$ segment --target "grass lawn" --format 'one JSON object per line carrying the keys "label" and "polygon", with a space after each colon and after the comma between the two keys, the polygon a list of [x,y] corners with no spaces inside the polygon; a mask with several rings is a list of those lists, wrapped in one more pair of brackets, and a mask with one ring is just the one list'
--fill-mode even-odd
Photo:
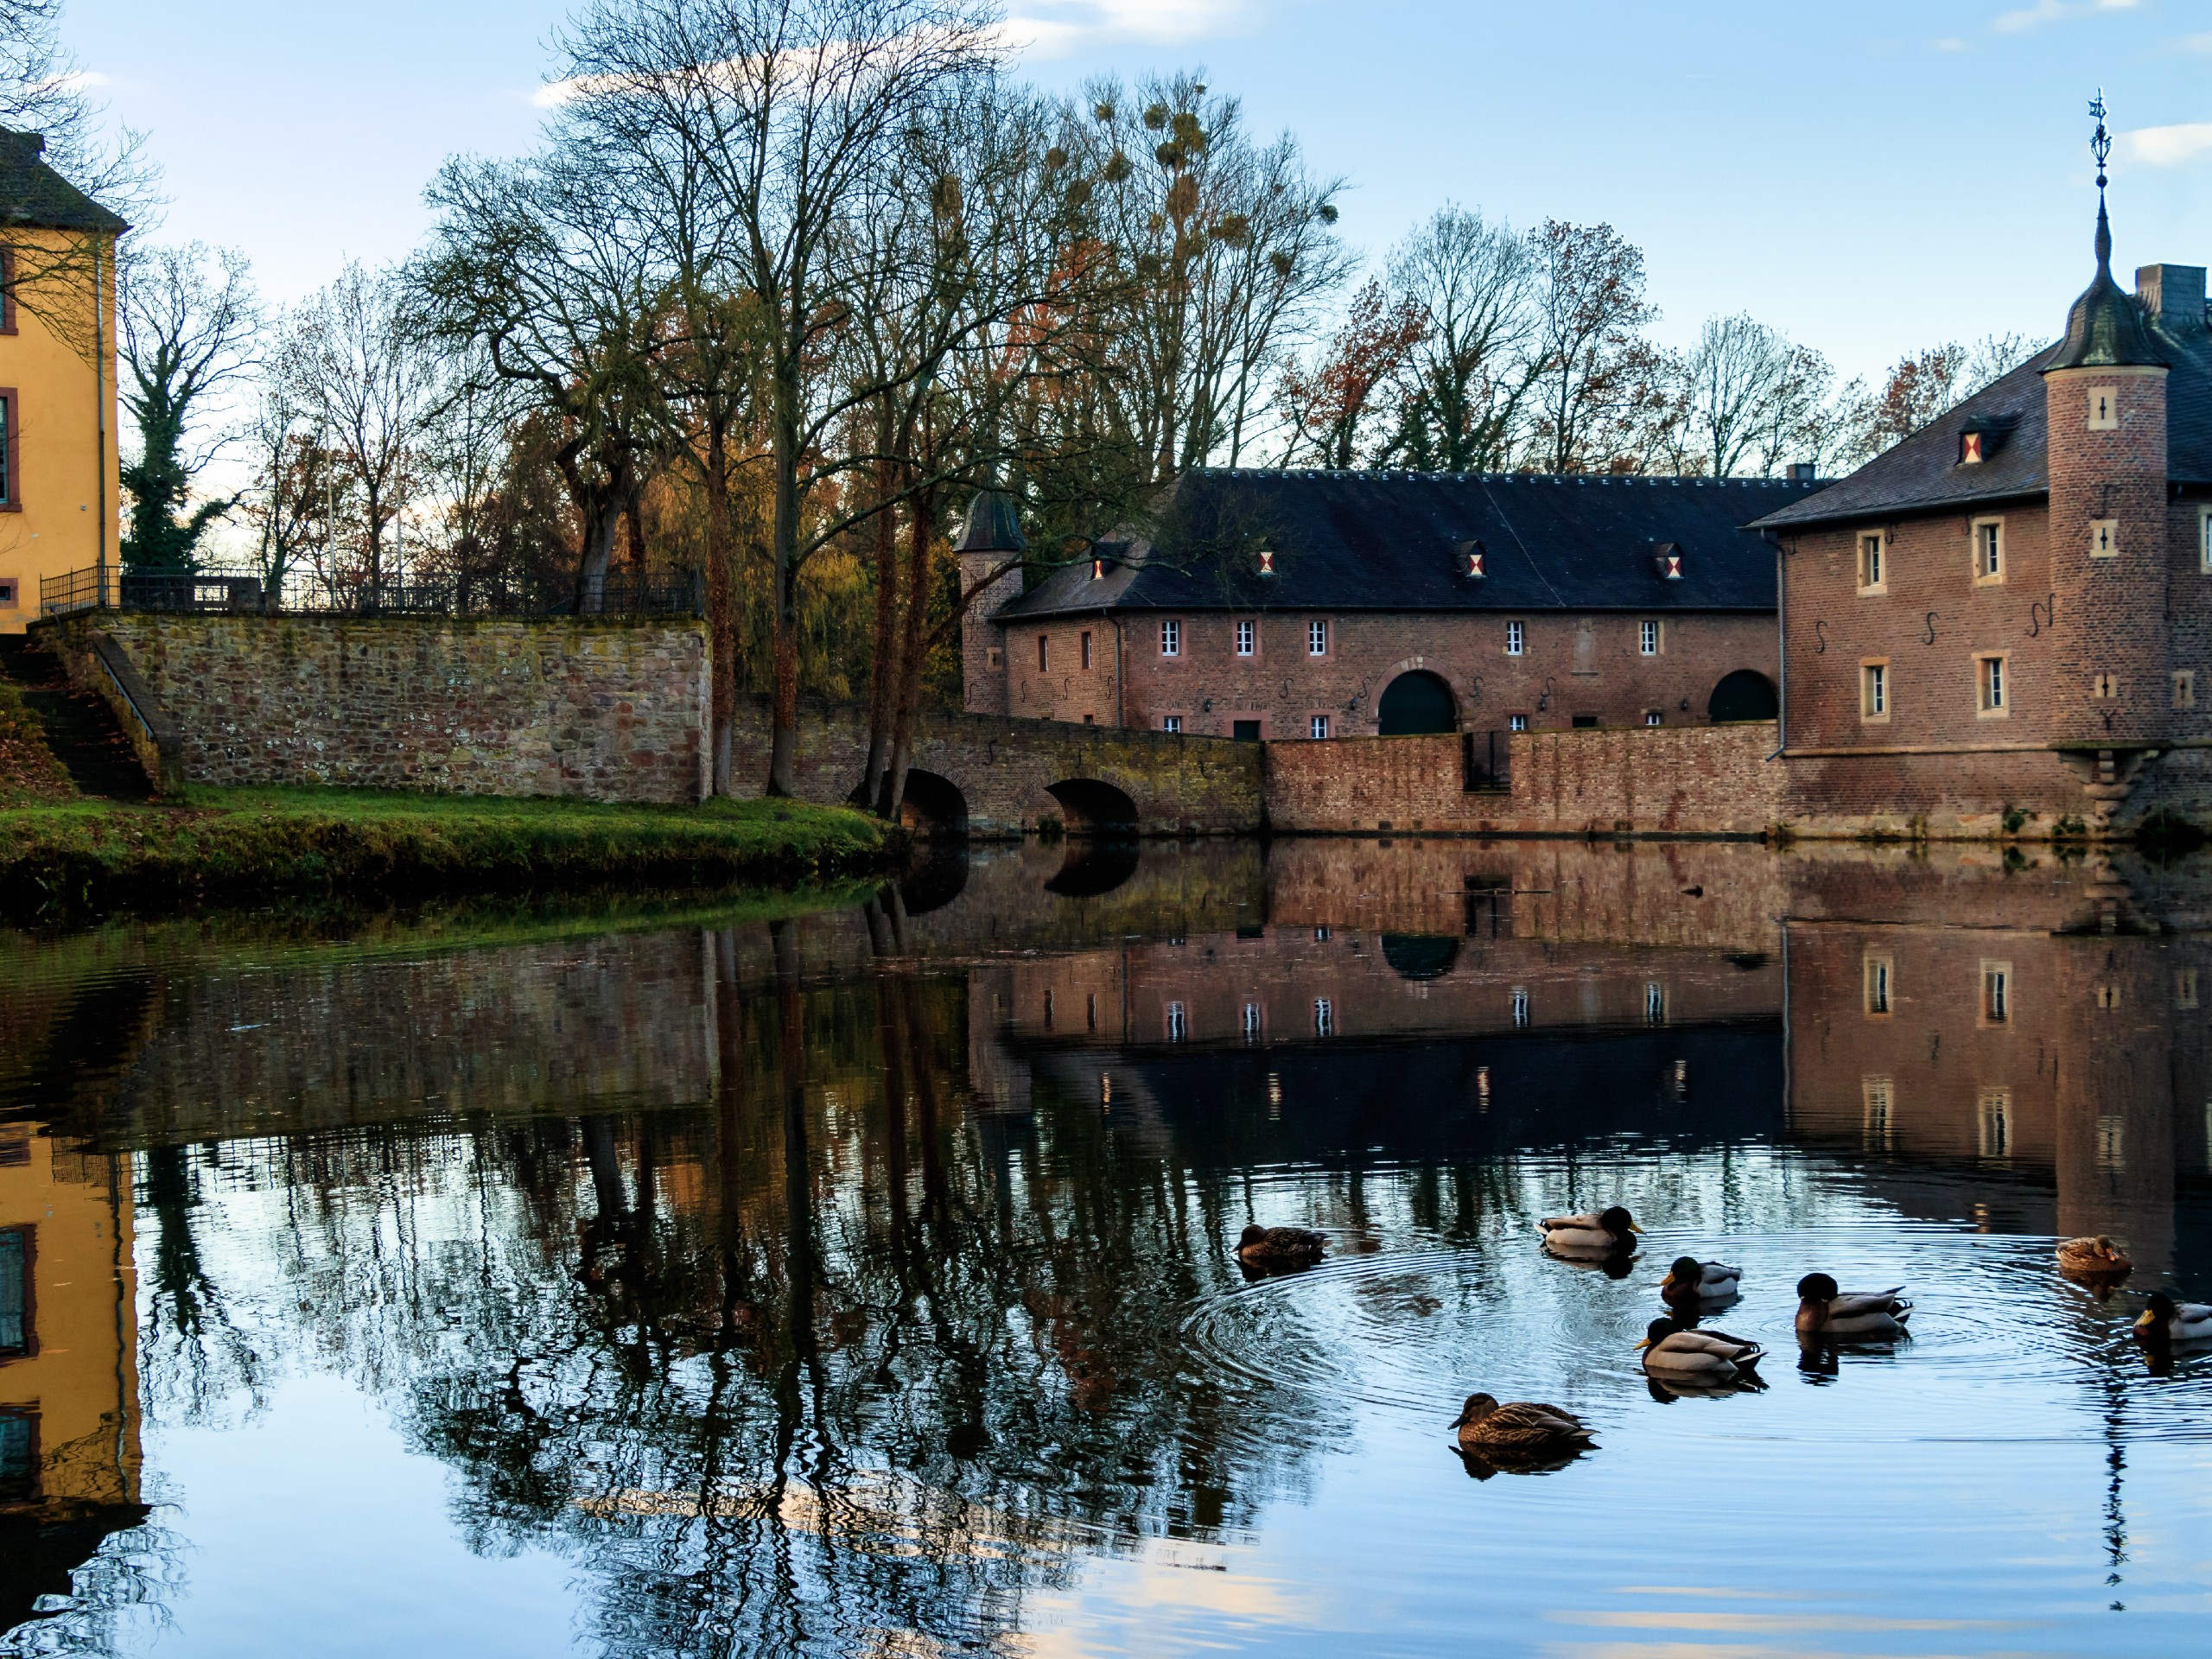
{"label": "grass lawn", "polygon": [[695,807],[621,806],[545,798],[484,798],[301,787],[191,791],[145,807],[79,798],[0,807],[0,909],[21,915],[328,895],[397,897],[436,893],[545,892],[582,884],[633,884],[665,889],[743,883],[784,887],[851,877],[880,868],[893,849],[884,825],[852,810],[785,801],[714,801]]}

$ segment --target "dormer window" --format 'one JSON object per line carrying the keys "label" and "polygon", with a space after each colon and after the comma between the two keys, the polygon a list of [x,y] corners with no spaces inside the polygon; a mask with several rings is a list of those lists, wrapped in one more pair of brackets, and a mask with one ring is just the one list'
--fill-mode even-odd
{"label": "dormer window", "polygon": [[1095,558],[1092,563],[1091,575],[1090,579],[1095,582],[1102,580],[1105,572],[1105,563],[1103,559]]}
{"label": "dormer window", "polygon": [[1457,546],[1460,569],[1463,576],[1469,579],[1483,579],[1486,577],[1484,564],[1486,551],[1482,543],[1478,540],[1459,543]]}
{"label": "dormer window", "polygon": [[1675,543],[1662,544],[1654,555],[1654,566],[1656,574],[1660,579],[1670,581],[1681,580],[1683,574],[1683,556]]}
{"label": "dormer window", "polygon": [[1273,550],[1263,548],[1257,550],[1257,574],[1262,576],[1271,576],[1275,574],[1274,563],[1275,555]]}
{"label": "dormer window", "polygon": [[1959,465],[1978,465],[1985,459],[1985,433],[1969,429],[1960,434]]}

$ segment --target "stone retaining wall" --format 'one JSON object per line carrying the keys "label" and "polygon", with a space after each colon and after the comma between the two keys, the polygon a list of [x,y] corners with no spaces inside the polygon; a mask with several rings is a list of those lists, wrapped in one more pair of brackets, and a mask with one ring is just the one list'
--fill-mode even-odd
{"label": "stone retaining wall", "polygon": [[54,640],[80,683],[107,694],[92,657],[96,632],[121,645],[175,729],[185,781],[212,785],[315,785],[683,804],[702,799],[708,781],[703,728],[709,661],[703,624],[588,620],[365,619],[105,613],[56,625]]}

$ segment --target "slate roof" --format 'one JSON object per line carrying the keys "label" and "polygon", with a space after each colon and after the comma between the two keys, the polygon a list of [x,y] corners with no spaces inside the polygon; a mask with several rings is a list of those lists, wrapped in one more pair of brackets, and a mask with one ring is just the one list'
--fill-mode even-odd
{"label": "slate roof", "polygon": [[[2083,349],[2070,335],[1984,389],[1840,481],[1760,518],[1754,528],[1780,530],[1886,515],[1951,509],[2048,493],[2048,416],[2043,373]],[[2113,294],[2130,308],[2147,339],[2148,351],[2167,365],[2169,476],[2182,482],[2212,482],[2212,332],[2202,315],[2149,315],[2137,298],[2113,289]],[[2008,418],[2014,423],[1982,463],[1959,465],[1960,435],[1977,424],[1999,428]],[[2095,283],[2074,308],[2077,322],[2085,305],[2101,296]]]}
{"label": "slate roof", "polygon": [[43,161],[43,136],[0,129],[0,226],[89,231],[118,234],[129,229],[126,221],[94,201]]}
{"label": "slate roof", "polygon": [[[1204,469],[1184,476],[1153,540],[1109,549],[1103,577],[1094,579],[1090,562],[1059,570],[996,612],[997,620],[1105,610],[1555,611],[1605,610],[1772,612],[1776,603],[1775,554],[1761,536],[1741,528],[1754,517],[1819,486],[1766,480]],[[1681,580],[1662,579],[1654,554],[1669,544],[1682,556]],[[1480,543],[1487,575],[1479,580],[1463,575],[1466,544]],[[1256,549],[1274,551],[1274,575],[1258,575]]]}

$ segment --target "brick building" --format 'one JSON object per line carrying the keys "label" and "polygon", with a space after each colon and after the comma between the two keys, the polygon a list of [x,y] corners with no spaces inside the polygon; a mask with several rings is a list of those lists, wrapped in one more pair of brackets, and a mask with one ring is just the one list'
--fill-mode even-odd
{"label": "brick building", "polygon": [[2139,268],[2133,296],[2112,278],[2110,226],[2100,200],[2094,281],[2073,304],[2063,340],[1843,480],[1758,520],[1780,541],[1784,657],[1783,734],[1793,819],[1948,834],[2028,833],[2136,819],[2161,804],[2198,813],[2212,793],[2212,366],[2204,268],[2158,264]]}
{"label": "brick building", "polygon": [[[1101,545],[1098,558],[1055,571],[1027,592],[1011,572],[986,588],[963,642],[966,704],[969,711],[1255,740],[1677,723],[1773,717],[1777,658],[1773,548],[1743,524],[1811,493],[1810,482],[1718,479],[1205,470],[1185,477],[1153,538]],[[1021,543],[1010,502],[980,497],[957,549],[966,584],[985,583]]]}

